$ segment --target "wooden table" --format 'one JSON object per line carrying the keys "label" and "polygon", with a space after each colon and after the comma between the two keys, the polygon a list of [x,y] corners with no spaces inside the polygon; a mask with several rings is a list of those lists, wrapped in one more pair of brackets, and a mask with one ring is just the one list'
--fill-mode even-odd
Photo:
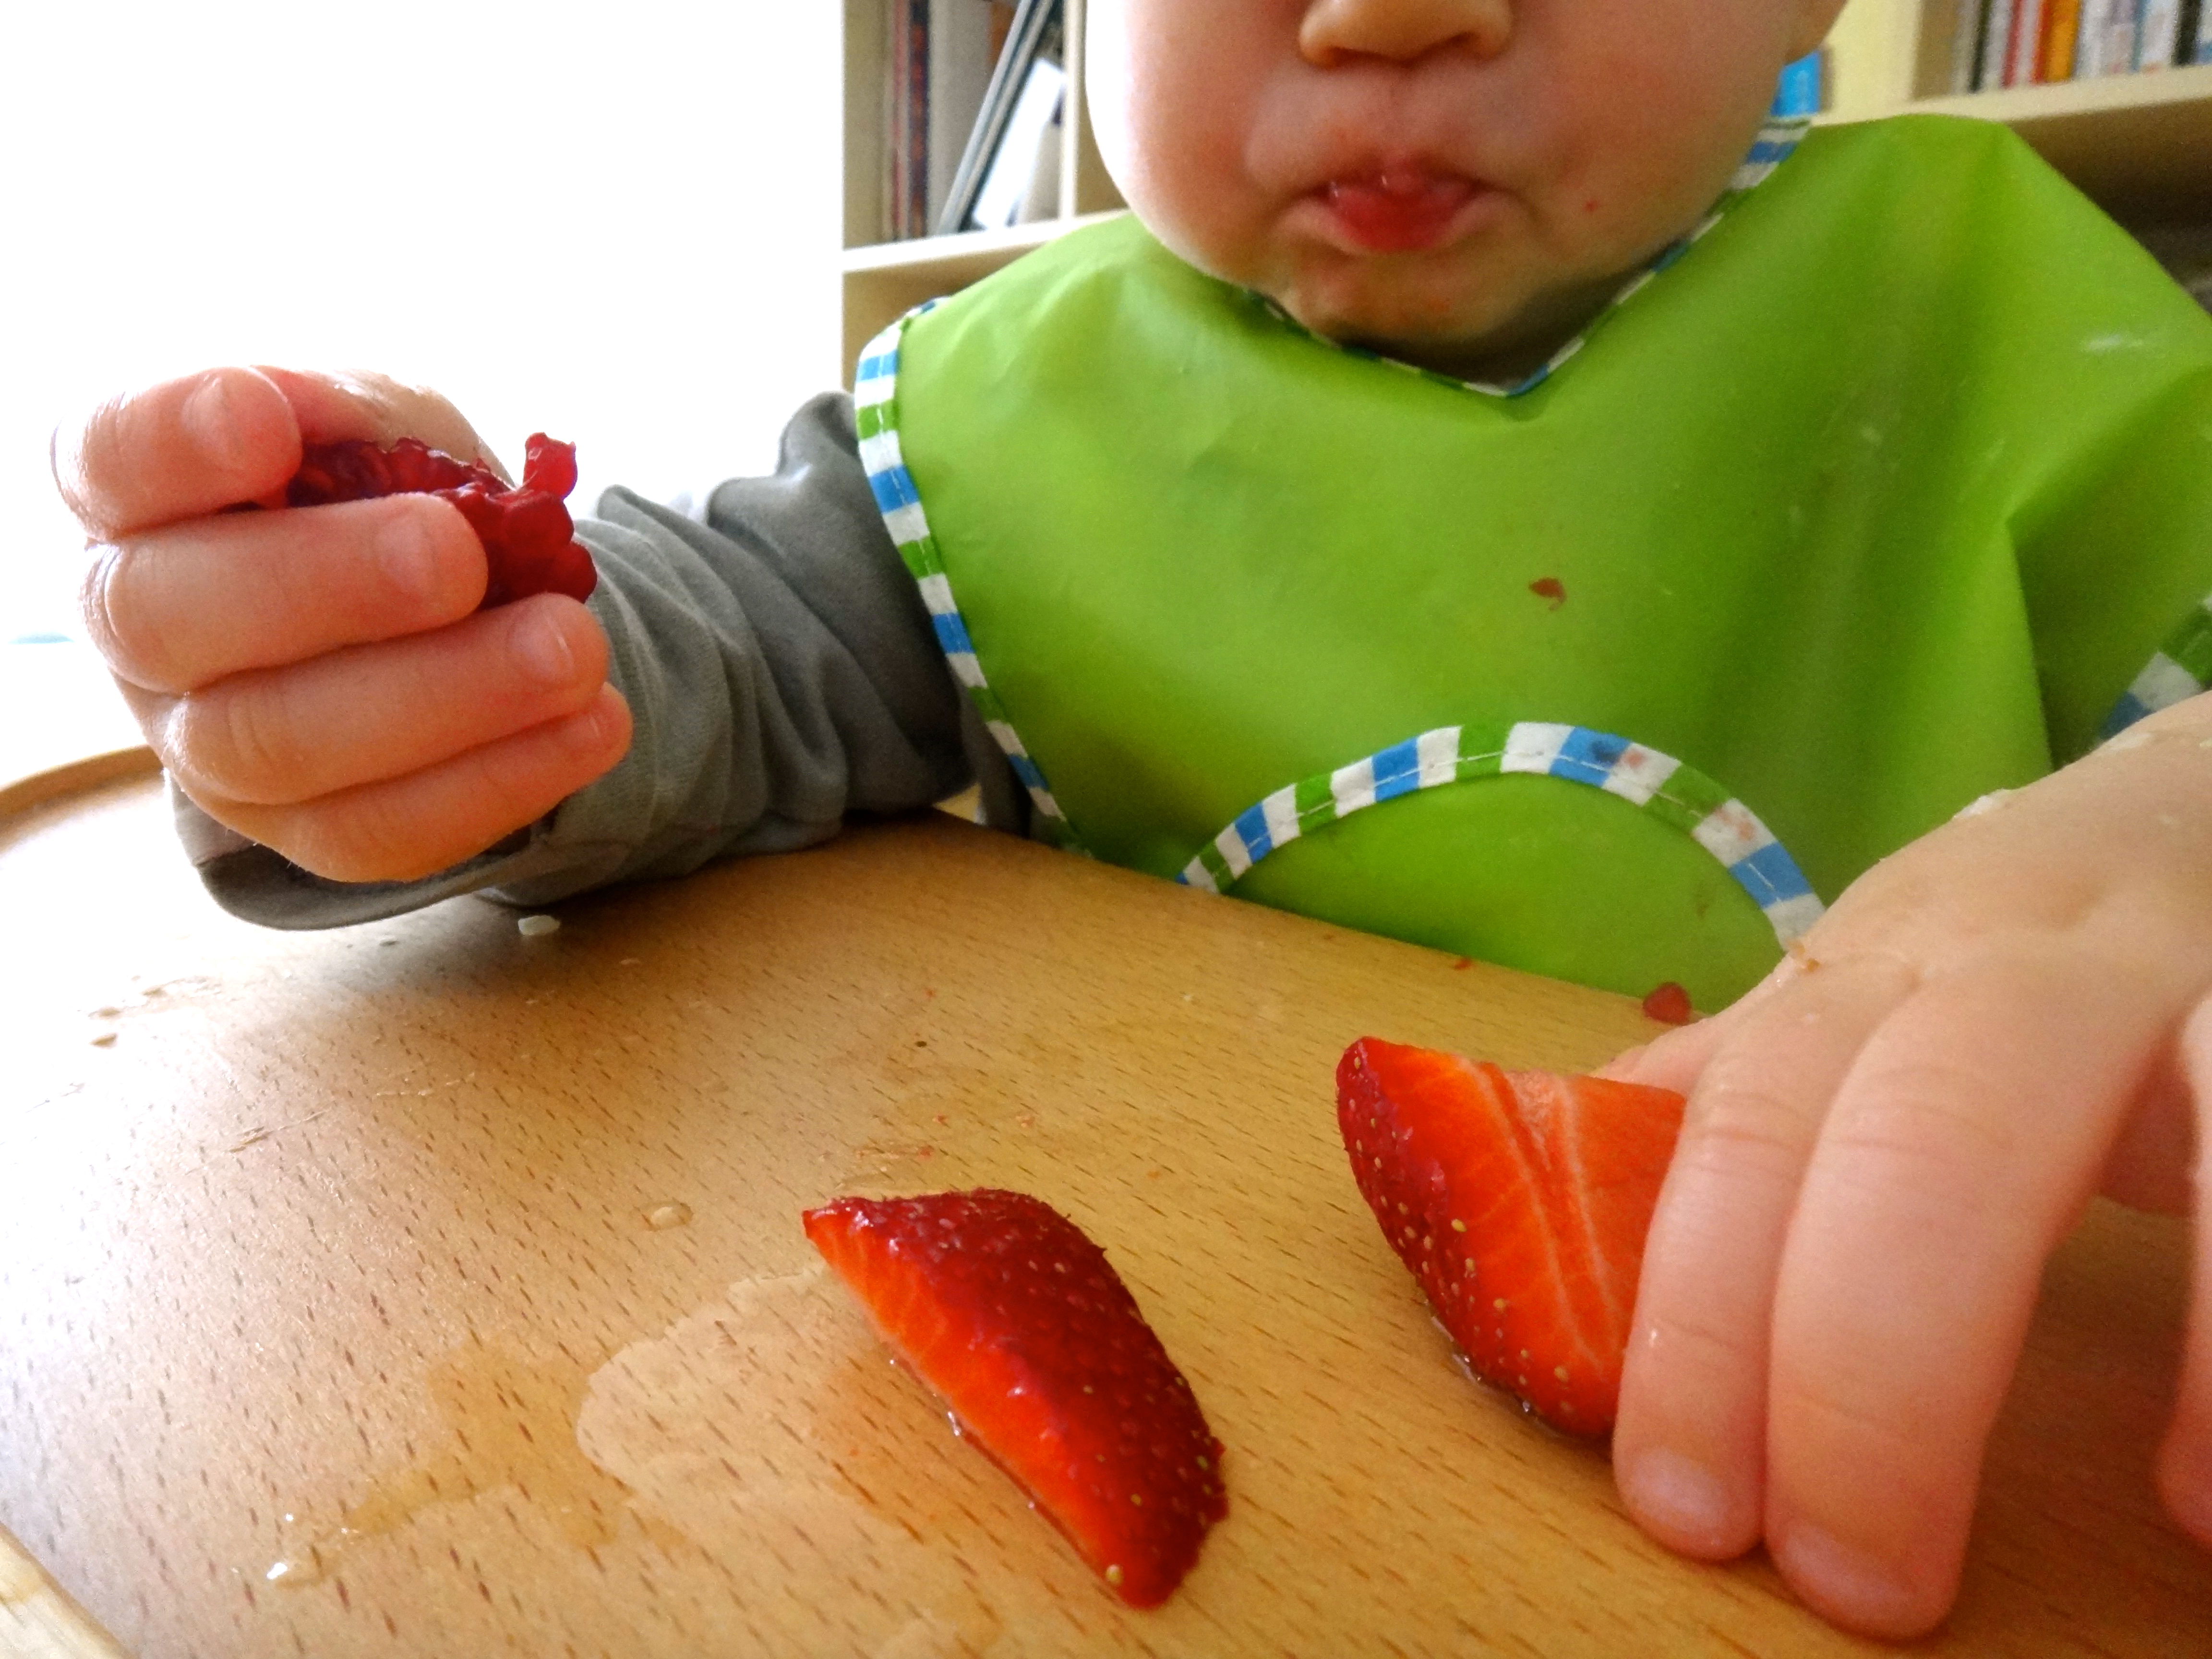
{"label": "wooden table", "polygon": [[[1465,1378],[1350,1182],[1333,1124],[1333,1060],[1364,1031],[1542,1065],[1585,1066],[1646,1030],[1629,1004],[1180,890],[935,818],[854,833],[830,848],[570,903],[551,936],[522,937],[510,912],[465,900],[390,923],[311,936],[264,933],[216,912],[172,846],[156,785],[143,780],[47,802],[0,824],[6,1087],[0,1114],[0,1519],[121,1644],[142,1655],[1219,1654],[1820,1655],[1872,1651],[1800,1610],[1762,1558],[1716,1570],[1669,1557],[1623,1518],[1601,1454],[1551,1436]],[[1227,1444],[1231,1510],[1178,1596],[1152,1614],[1124,1609],[901,1371],[811,1255],[797,1212],[835,1193],[1022,1187],[1063,1207],[1107,1246]],[[2159,1518],[2147,1472],[2169,1391],[2184,1277],[2179,1229],[2100,1206],[2054,1265],[2021,1380],[1997,1435],[1963,1601],[1932,1652],[2033,1656],[2212,1654],[2212,1562]]]}

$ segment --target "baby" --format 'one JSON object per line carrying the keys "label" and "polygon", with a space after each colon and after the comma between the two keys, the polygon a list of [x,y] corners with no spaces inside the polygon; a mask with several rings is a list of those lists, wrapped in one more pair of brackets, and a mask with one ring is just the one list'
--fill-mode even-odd
{"label": "baby", "polygon": [[801,411],[775,478],[722,485],[695,521],[615,490],[583,528],[604,579],[589,607],[549,595],[477,614],[484,560],[457,512],[419,495],[293,513],[224,514],[281,490],[306,441],[410,434],[467,458],[482,446],[449,405],[382,380],[222,368],[118,399],[57,447],[61,484],[98,545],[85,615],[179,793],[179,824],[218,897],[277,926],[356,921],[479,888],[526,901],[823,838],[850,813],[915,807],[977,781],[990,817],[1158,874],[1621,991],[1677,981],[1717,1015],[1615,1063],[1692,1097],[1648,1250],[1613,1457],[1632,1515],[1673,1548],[1720,1559],[1765,1543],[1798,1594],[1840,1625],[1896,1638],[1929,1629],[1954,1599],[1983,1454],[2049,1255],[2095,1192],[2199,1216],[2196,1306],[2160,1484],[2174,1517],[2212,1545],[2212,1211],[2191,1172],[2212,1083],[2212,672],[2200,599],[2212,586],[2212,325],[2128,242],[1997,129],[1922,120],[1817,132],[1763,125],[1778,70],[1823,38],[1842,0],[1094,0],[1091,77],[1102,148],[1136,218],[1075,235],[884,337],[861,363],[856,395]]}

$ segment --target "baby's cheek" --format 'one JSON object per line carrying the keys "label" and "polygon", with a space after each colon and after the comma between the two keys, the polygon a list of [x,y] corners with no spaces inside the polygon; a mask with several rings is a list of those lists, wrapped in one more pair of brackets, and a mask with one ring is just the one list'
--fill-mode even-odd
{"label": "baby's cheek", "polygon": [[1166,246],[1193,265],[1225,281],[1270,292],[1276,277],[1270,258],[1268,203],[1246,174],[1234,146],[1216,135],[1195,131],[1185,143],[1157,146],[1140,140],[1131,167],[1117,180],[1132,208]]}

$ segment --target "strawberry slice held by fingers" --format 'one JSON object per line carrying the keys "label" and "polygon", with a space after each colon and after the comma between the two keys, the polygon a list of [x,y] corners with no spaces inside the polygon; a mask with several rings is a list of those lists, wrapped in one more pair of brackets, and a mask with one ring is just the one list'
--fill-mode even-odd
{"label": "strawberry slice held by fingers", "polygon": [[1194,1564],[1207,1528],[1226,1513],[1221,1452],[1190,1389],[1098,1246],[1052,1207],[1025,1194],[986,1189],[898,1199],[842,1198],[804,1214],[807,1236],[865,1306],[887,1343],[946,1403],[963,1431],[1016,1480],[1123,1601],[1142,1608],[1163,1602]]}
{"label": "strawberry slice held by fingers", "polygon": [[535,433],[527,441],[523,482],[512,489],[483,465],[467,464],[411,438],[401,438],[386,449],[362,439],[305,445],[301,465],[286,488],[285,506],[303,507],[376,498],[400,493],[429,493],[449,501],[462,513],[483,545],[488,565],[487,589],[480,610],[543,592],[561,592],[581,601],[593,592],[598,577],[589,551],[574,538],[574,524],[563,501],[578,482],[574,447]]}
{"label": "strawberry slice held by fingers", "polygon": [[1340,1127],[1358,1186],[1389,1239],[1474,1370],[1560,1429],[1584,1437],[1607,1434],[1613,1421],[1645,1237],[1680,1125],[1684,1098],[1672,1091],[1608,1080],[1504,1069],[1455,1054],[1364,1038],[1345,1051],[1337,1073]]}

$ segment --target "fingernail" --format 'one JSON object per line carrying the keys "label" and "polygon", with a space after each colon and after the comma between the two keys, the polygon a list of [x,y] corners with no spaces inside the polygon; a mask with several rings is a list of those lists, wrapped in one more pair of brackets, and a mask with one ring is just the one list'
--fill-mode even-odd
{"label": "fingernail", "polygon": [[516,618],[510,635],[510,649],[517,664],[525,675],[548,688],[565,687],[574,680],[577,672],[574,655],[564,632],[552,618],[532,606]]}
{"label": "fingernail", "polygon": [[1820,1528],[1801,1525],[1790,1528],[1774,1550],[1779,1565],[1797,1591],[1825,1612],[1841,1613],[1856,1625],[1903,1633],[1916,1631],[1926,1623],[1923,1595],[1886,1565],[1843,1543]]}
{"label": "fingernail", "polygon": [[580,753],[596,755],[607,747],[617,733],[620,719],[617,708],[609,699],[601,698],[585,712],[584,716],[574,723],[571,736],[574,745]]}
{"label": "fingernail", "polygon": [[227,374],[213,374],[187,397],[179,414],[185,432],[206,460],[226,471],[239,471],[244,461],[243,447],[232,402]]}
{"label": "fingernail", "polygon": [[1688,1544],[1710,1540],[1716,1548],[1729,1547],[1732,1509],[1726,1485],[1705,1465],[1668,1449],[1651,1449],[1642,1454],[1621,1474],[1622,1494],[1640,1522]]}
{"label": "fingernail", "polygon": [[437,586],[437,568],[433,543],[422,516],[411,502],[397,503],[376,536],[376,549],[388,581],[407,599],[428,599]]}

